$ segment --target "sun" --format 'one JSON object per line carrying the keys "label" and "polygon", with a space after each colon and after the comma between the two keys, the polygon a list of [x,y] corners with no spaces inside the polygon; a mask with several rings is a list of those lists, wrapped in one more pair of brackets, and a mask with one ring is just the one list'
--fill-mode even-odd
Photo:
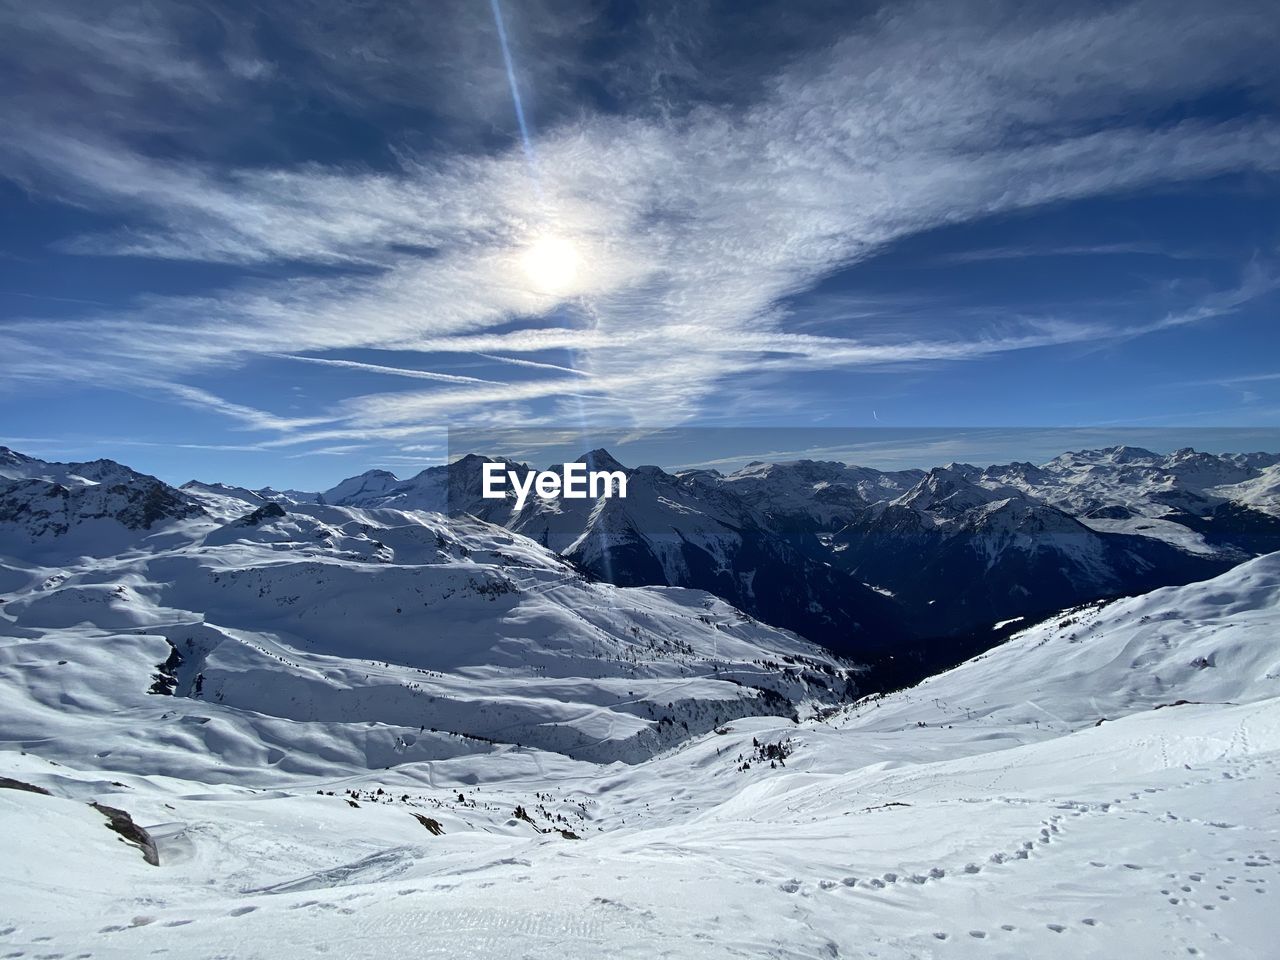
{"label": "sun", "polygon": [[566,292],[573,284],[578,274],[580,257],[577,250],[571,242],[561,237],[553,236],[542,236],[529,245],[520,257],[521,265],[527,277],[535,289],[546,294],[558,294]]}

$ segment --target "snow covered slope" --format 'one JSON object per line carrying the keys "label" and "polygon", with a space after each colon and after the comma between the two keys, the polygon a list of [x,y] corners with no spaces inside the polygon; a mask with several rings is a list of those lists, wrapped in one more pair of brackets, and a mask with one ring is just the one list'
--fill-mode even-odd
{"label": "snow covered slope", "polygon": [[[369,770],[315,750],[317,767],[304,773],[269,755],[251,756],[247,732],[238,762],[198,766],[202,741],[172,733],[169,755],[140,759],[109,694],[115,675],[73,695],[73,709],[99,711],[75,758],[58,752],[61,732],[4,741],[0,779],[0,946],[10,955],[209,958],[384,957],[723,957],[1034,958],[1215,956],[1259,960],[1271,956],[1280,858],[1280,683],[1275,642],[1280,558],[1266,556],[1217,579],[1067,614],[916,688],[812,718],[742,717],[636,764],[597,765],[546,750],[461,747],[448,757]],[[55,668],[25,639],[12,643],[6,694]],[[149,831],[160,865],[114,833],[90,800],[125,813]],[[291,721],[281,745],[325,743],[333,723]],[[232,710],[207,703],[205,725],[221,724]],[[6,695],[0,717],[21,714]]]}
{"label": "snow covered slope", "polygon": [[1003,645],[907,690],[884,696],[871,696],[840,721],[859,728],[900,728],[909,723],[982,723],[996,731],[1008,724],[1033,724],[1050,731],[1067,732],[1128,714],[1178,703],[1251,703],[1280,695],[1280,552],[1239,565],[1213,580],[1167,588],[1113,602],[1084,605],[1020,632]]}
{"label": "snow covered slope", "polygon": [[1075,608],[1019,633],[1000,646],[908,690],[884,696],[871,696],[840,721],[859,728],[890,729],[922,721],[930,724],[981,723],[1001,727],[1023,724],[1063,733],[1139,711],[1156,709],[1183,701],[1224,704],[1254,702],[1280,695],[1280,552],[1249,561],[1210,581],[1160,589],[1145,595]]}

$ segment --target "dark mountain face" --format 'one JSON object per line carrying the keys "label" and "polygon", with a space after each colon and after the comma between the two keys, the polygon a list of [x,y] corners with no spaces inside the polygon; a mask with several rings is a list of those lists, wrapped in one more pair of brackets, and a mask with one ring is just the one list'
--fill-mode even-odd
{"label": "dark mountain face", "polygon": [[1242,504],[1229,501],[1210,505],[1204,513],[1194,513],[1181,510],[1172,511],[1166,518],[1202,535],[1208,544],[1225,549],[1239,549],[1253,555],[1260,555],[1280,550],[1280,518]]}
{"label": "dark mountain face", "polygon": [[634,528],[590,535],[561,553],[596,577],[623,586],[664,585],[705,589],[769,624],[785,627],[844,656],[893,646],[909,634],[902,611],[896,603],[868,588],[856,576],[816,558],[822,547],[813,539],[794,536],[781,537],[761,528],[725,528],[712,540],[674,528],[664,535]]}
{"label": "dark mountain face", "polygon": [[1148,537],[1096,531],[1063,511],[1034,500],[1009,487],[983,488],[954,471],[934,471],[907,495],[880,509],[870,509],[830,539],[834,562],[865,580],[890,590],[909,613],[915,633],[932,636],[961,636],[990,628],[993,623],[1018,617],[1033,618],[1085,602],[1213,576],[1235,564],[1232,556],[1192,553]]}
{"label": "dark mountain face", "polygon": [[680,477],[651,466],[628,470],[606,455],[595,452],[583,458],[591,469],[625,469],[629,479],[626,499],[531,501],[507,525],[578,564],[594,576],[623,586],[664,585],[706,589],[769,624],[785,627],[843,653],[891,644],[907,635],[898,605],[868,588],[860,580],[828,562],[825,548],[813,534],[798,530],[780,531],[767,515],[733,491],[699,476]]}

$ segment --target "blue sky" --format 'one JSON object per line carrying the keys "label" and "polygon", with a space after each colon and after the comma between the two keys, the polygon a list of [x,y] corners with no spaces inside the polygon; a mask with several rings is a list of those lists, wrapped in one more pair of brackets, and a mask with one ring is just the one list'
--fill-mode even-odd
{"label": "blue sky", "polygon": [[[1280,426],[1280,105],[1280,21],[1269,2],[1007,3],[678,3],[500,2],[512,68],[509,74],[490,2],[350,4],[324,0],[142,4],[51,2],[0,5],[0,119],[8,133],[0,147],[0,442],[50,459],[110,456],[164,477],[317,488],[373,466],[407,474],[444,457],[447,428],[576,426],[1201,428]],[[513,92],[528,123],[522,142]]]}

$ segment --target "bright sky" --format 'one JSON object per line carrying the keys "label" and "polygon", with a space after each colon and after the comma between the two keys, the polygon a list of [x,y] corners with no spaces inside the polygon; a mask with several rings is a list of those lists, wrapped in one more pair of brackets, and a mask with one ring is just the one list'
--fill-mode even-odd
{"label": "bright sky", "polygon": [[[0,405],[0,443],[49,459],[112,457],[161,476],[319,489],[373,466],[407,474],[444,458],[446,427],[639,425],[782,426],[1280,427],[1280,186],[1280,21],[1271,2],[1006,3],[645,3],[503,0],[509,74],[491,4],[278,0],[272,3],[128,4],[51,0],[0,6]],[[530,139],[523,143],[512,89],[518,93]]]}

